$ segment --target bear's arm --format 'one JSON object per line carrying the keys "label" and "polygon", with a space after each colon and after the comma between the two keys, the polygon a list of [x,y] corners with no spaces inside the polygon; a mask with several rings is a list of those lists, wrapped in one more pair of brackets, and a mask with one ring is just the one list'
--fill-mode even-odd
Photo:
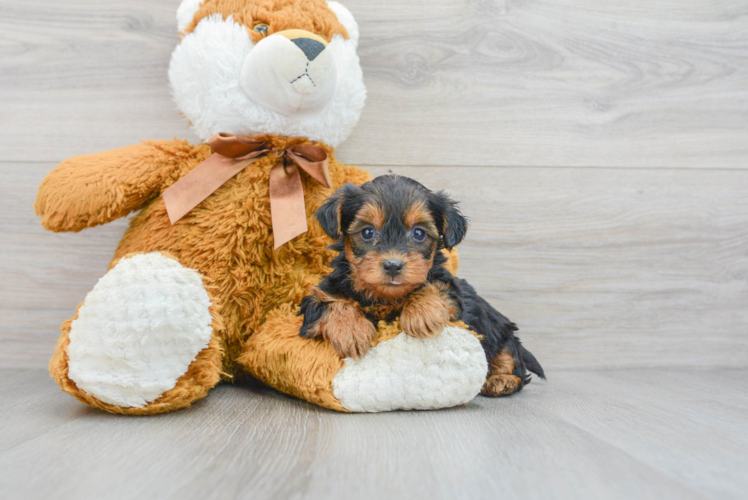
{"label": "bear's arm", "polygon": [[56,166],[44,179],[39,188],[35,205],[36,214],[42,216],[41,225],[54,232],[75,231],[109,222],[140,208],[150,199],[159,194],[164,183],[180,166],[181,160],[190,153],[192,147],[185,141],[175,140],[171,141],[146,141],[140,144],[95,154],[73,157]]}

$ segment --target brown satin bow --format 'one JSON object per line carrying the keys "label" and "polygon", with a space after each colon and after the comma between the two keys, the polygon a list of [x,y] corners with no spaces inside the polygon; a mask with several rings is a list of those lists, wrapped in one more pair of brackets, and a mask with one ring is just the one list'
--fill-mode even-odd
{"label": "brown satin bow", "polygon": [[308,230],[302,182],[298,166],[323,186],[329,188],[332,184],[329,173],[327,152],[321,147],[313,145],[296,145],[284,150],[273,150],[271,142],[219,132],[206,141],[214,151],[212,155],[166,190],[163,195],[170,222],[174,224],[225,183],[260,157],[272,152],[284,160],[272,168],[270,174],[270,205],[275,249]]}

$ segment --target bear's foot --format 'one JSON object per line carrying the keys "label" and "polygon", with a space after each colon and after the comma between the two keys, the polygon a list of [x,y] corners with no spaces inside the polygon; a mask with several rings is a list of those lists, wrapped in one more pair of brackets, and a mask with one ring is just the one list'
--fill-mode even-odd
{"label": "bear's foot", "polygon": [[414,338],[402,333],[373,347],[365,357],[359,360],[346,359],[344,367],[337,373],[333,382],[334,393],[345,409],[357,412],[376,412],[398,410],[420,410],[446,408],[468,403],[478,394],[485,380],[487,364],[484,352],[478,339],[468,330],[455,326],[448,326],[439,334],[423,339]]}
{"label": "bear's foot", "polygon": [[397,323],[380,325],[372,347],[366,355],[357,361],[351,358],[341,359],[329,343],[321,339],[308,339],[298,336],[302,319],[289,307],[280,309],[269,315],[266,323],[249,339],[239,360],[240,364],[255,377],[284,392],[334,410],[354,412],[376,412],[396,410],[433,409],[451,407],[467,403],[477,396],[485,380],[488,368],[485,355],[477,336],[460,325],[451,325],[435,336],[423,340],[407,336]]}
{"label": "bear's foot", "polygon": [[215,309],[199,273],[160,253],[154,252],[123,258],[101,279],[79,307],[75,318],[63,324],[62,334],[50,366],[50,372],[63,389],[85,403],[114,413],[141,414],[160,413],[188,406],[219,382],[221,370],[221,348],[214,334],[218,322],[213,313]]}

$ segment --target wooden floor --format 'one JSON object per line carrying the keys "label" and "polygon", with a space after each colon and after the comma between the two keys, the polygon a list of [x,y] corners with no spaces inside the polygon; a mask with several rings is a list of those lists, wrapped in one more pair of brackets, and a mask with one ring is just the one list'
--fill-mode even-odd
{"label": "wooden floor", "polygon": [[477,399],[466,407],[443,411],[362,415],[337,415],[262,387],[220,387],[188,411],[148,418],[124,418],[93,411],[62,393],[44,371],[63,322],[103,274],[128,221],[124,220],[71,235],[43,232],[32,208],[39,181],[66,157],[125,146],[144,139],[196,138],[170,98],[167,75],[170,53],[178,42],[175,13],[180,0],[0,0],[0,451],[0,499],[427,498],[595,498],[748,498],[748,3],[744,0],[408,0],[343,0],[360,23],[360,53],[368,94],[367,105],[353,136],[336,150],[337,159],[381,174],[394,171],[456,196],[473,223],[461,248],[461,273],[495,306],[519,324],[524,344],[538,356],[550,377],[505,400]]}
{"label": "wooden floor", "polygon": [[698,498],[745,499],[748,486],[748,370],[559,372],[546,383],[535,381],[517,396],[503,399],[478,398],[465,407],[439,411],[374,414],[337,414],[261,387],[222,386],[188,410],[160,416],[138,418],[115,416],[91,409],[60,392],[52,380],[41,370],[0,371],[0,499],[228,499],[232,498],[407,499],[504,498],[687,499]]}

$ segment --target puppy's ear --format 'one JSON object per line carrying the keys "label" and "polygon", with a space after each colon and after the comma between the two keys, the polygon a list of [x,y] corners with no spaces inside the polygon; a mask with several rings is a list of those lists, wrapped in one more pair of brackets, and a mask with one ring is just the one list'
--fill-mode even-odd
{"label": "puppy's ear", "polygon": [[326,234],[337,241],[342,235],[341,221],[343,201],[347,198],[352,198],[362,191],[360,187],[350,183],[347,183],[334,192],[319,209],[315,215]]}
{"label": "puppy's ear", "polygon": [[445,215],[444,243],[447,249],[451,249],[459,244],[464,238],[466,234],[468,226],[468,222],[456,206],[452,206],[447,211]]}
{"label": "puppy's ear", "polygon": [[443,219],[442,234],[445,247],[450,250],[461,242],[464,238],[466,234],[468,226],[468,220],[461,213],[455,201],[442,191],[434,194],[434,199],[432,202],[436,212],[443,214]]}
{"label": "puppy's ear", "polygon": [[341,215],[340,211],[343,198],[343,187],[341,187],[329,198],[325,202],[318,210],[315,215],[321,226],[327,235],[336,240],[341,237],[340,226],[340,221]]}

